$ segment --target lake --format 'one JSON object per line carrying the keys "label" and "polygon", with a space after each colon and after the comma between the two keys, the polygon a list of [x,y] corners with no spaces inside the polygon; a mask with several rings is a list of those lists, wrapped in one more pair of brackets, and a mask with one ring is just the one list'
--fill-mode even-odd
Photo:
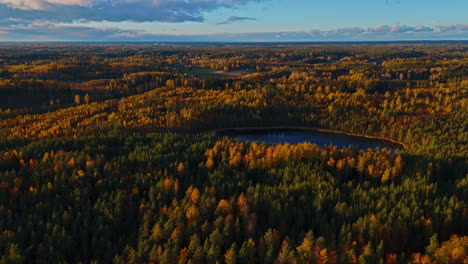
{"label": "lake", "polygon": [[283,128],[281,129],[250,129],[246,130],[242,129],[233,129],[222,131],[221,133],[240,141],[249,142],[258,142],[268,144],[284,144],[282,143],[296,144],[306,142],[310,142],[322,147],[329,145],[333,145],[339,148],[345,148],[350,147],[362,150],[384,148],[394,152],[398,149],[402,149],[402,146],[396,143],[380,139],[375,139],[338,133],[299,129]]}

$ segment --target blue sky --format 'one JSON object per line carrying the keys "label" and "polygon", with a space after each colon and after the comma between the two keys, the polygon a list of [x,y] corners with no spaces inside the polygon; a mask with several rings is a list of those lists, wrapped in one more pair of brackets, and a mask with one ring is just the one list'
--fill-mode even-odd
{"label": "blue sky", "polygon": [[433,40],[451,39],[458,40],[468,40],[468,0],[447,0],[443,1],[429,0],[0,0],[0,41],[306,41]]}

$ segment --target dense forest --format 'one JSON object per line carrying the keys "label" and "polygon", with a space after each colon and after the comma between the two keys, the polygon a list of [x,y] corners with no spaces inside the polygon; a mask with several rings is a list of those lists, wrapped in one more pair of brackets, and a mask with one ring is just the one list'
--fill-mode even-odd
{"label": "dense forest", "polygon": [[[0,44],[0,263],[214,263],[240,264],[361,263],[468,263],[468,46],[462,43],[428,44],[291,45],[223,45],[77,44]],[[275,126],[308,127],[383,139],[401,144],[401,150],[320,147],[311,142],[271,145],[258,142],[244,142],[216,132],[225,128],[268,127]]]}

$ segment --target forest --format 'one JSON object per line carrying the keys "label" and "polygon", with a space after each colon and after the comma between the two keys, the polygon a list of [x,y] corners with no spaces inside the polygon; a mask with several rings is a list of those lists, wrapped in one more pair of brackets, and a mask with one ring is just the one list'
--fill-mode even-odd
{"label": "forest", "polygon": [[[40,263],[283,264],[367,263],[468,264],[468,45],[463,43],[296,44],[260,45],[123,44],[35,43],[19,45],[4,43],[0,45],[0,263]],[[341,148],[331,145],[320,147],[312,142],[275,144],[241,141],[217,132],[223,129],[278,126],[314,128],[388,140],[404,147],[398,150]]]}

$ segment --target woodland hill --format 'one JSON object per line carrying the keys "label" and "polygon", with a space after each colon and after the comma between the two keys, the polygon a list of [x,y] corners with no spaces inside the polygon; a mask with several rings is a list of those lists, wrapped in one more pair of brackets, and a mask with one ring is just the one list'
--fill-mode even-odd
{"label": "woodland hill", "polygon": [[[417,44],[308,45],[162,46],[119,44],[60,44],[0,45],[0,250],[2,263],[243,263],[466,263],[468,250],[468,49],[465,43]],[[253,142],[239,142],[214,132],[218,129],[268,126],[314,127],[385,139],[404,144],[405,149],[392,153],[386,150],[360,150],[320,147],[310,143],[266,145]]]}

